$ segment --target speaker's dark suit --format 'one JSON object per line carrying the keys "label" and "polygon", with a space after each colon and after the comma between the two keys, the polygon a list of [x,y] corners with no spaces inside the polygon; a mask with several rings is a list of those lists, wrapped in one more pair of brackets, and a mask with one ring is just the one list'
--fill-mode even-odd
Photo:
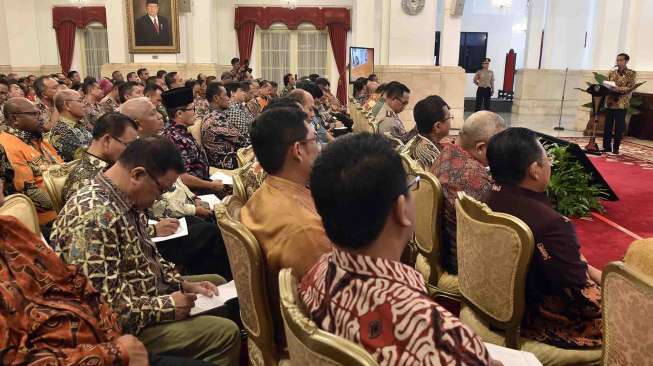
{"label": "speaker's dark suit", "polygon": [[159,30],[157,34],[154,24],[149,16],[146,14],[135,21],[135,40],[136,46],[172,46],[170,21],[166,18],[158,14]]}

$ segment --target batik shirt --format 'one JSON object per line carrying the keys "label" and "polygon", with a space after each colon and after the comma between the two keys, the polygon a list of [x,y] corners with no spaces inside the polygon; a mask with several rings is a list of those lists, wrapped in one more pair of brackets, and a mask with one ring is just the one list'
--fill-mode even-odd
{"label": "batik shirt", "polygon": [[219,168],[232,170],[238,168],[237,150],[248,145],[248,141],[240,133],[239,129],[230,123],[224,110],[216,108],[211,108],[203,120],[201,126],[201,140],[207,154],[210,166]]}
{"label": "batik shirt", "polygon": [[38,116],[39,124],[43,126],[44,126],[48,125],[52,114],[52,109],[44,103],[43,102],[40,98],[36,98],[36,106],[38,110],[39,114]]}
{"label": "batik shirt", "polygon": [[382,365],[489,365],[489,355],[481,339],[455,317],[429,297],[422,275],[409,266],[390,260],[348,253],[335,248],[332,253],[324,255],[320,260],[303,278],[298,289],[300,297],[308,310],[309,316],[321,329],[347,339],[362,346]]}
{"label": "batik shirt", "polygon": [[127,365],[128,355],[119,349],[115,341],[122,334],[116,315],[109,305],[101,300],[100,295],[79,267],[65,265],[49,247],[36,235],[14,218],[9,216],[0,216],[0,320],[0,351],[3,365]]}
{"label": "batik shirt", "polygon": [[87,129],[92,132],[94,125],[98,118],[104,114],[103,110],[99,103],[91,103],[84,99],[84,106],[86,113],[82,120]]}
{"label": "batik shirt", "polygon": [[99,105],[103,113],[115,112],[119,110],[119,103],[116,102],[111,96],[112,95],[108,95],[100,101]]}
{"label": "batik shirt", "polygon": [[254,120],[254,115],[250,113],[243,103],[230,102],[229,106],[226,112],[227,119],[230,125],[236,127],[239,131],[240,135],[247,140],[247,146],[250,142],[249,130]]}
{"label": "batik shirt", "polygon": [[482,202],[486,202],[487,198],[493,187],[493,182],[485,167],[459,146],[447,143],[443,145],[440,155],[436,160],[431,171],[438,179],[443,189],[444,199],[444,221],[442,233],[442,264],[449,273],[457,274],[456,218],[455,201],[457,197],[457,192],[461,191]]}
{"label": "batik shirt", "polygon": [[280,97],[285,97],[289,95],[295,88],[294,86],[290,85],[288,86],[284,86],[280,94]]}
{"label": "batik shirt", "polygon": [[413,160],[417,161],[423,170],[427,171],[431,171],[431,169],[442,149],[442,144],[435,144],[428,138],[419,134],[407,143],[404,149]]}
{"label": "batik shirt", "polygon": [[37,210],[40,225],[47,224],[56,218],[56,212],[53,211],[52,202],[47,192],[43,178],[43,171],[63,162],[56,152],[53,146],[43,140],[40,135],[9,127],[8,132],[0,134],[0,144],[4,146],[5,152],[14,174],[13,183],[15,190],[28,196],[33,202]]}
{"label": "batik shirt", "polygon": [[610,71],[608,78],[609,81],[614,81],[620,94],[608,94],[605,103],[606,107],[612,109],[625,109],[629,108],[632,95],[632,91],[636,83],[636,71],[626,68],[621,72],[614,70]]}
{"label": "batik shirt", "polygon": [[86,128],[84,120],[74,121],[65,117],[61,116],[59,121],[50,132],[50,141],[64,161],[68,162],[74,160],[81,151],[78,150],[88,148],[92,140],[92,135]]}
{"label": "batik shirt", "polygon": [[174,124],[164,129],[162,135],[174,143],[181,154],[184,164],[185,171],[190,174],[204,180],[209,180],[209,167],[208,158],[204,149],[201,145],[199,145],[192,135],[188,132],[187,127],[179,124]]}
{"label": "batik shirt", "polygon": [[10,162],[9,161],[3,145],[0,144],[0,179],[3,184],[3,192],[5,196],[15,193],[13,182],[14,178],[14,172]]}
{"label": "batik shirt", "polygon": [[194,97],[195,113],[196,119],[198,119],[202,120],[209,110],[209,104],[207,99],[202,97],[196,97],[195,99]]}
{"label": "batik shirt", "polygon": [[155,245],[149,238],[147,231],[147,219],[144,213],[136,208],[133,202],[112,183],[103,173],[99,173],[90,183],[73,194],[64,206],[53,227],[51,240],[57,252],[66,263],[78,265],[101,293],[104,300],[113,306],[114,311],[119,315],[121,324],[126,333],[136,334],[146,326],[175,320],[175,304],[170,294],[181,289],[181,278],[170,263],[162,258]]}
{"label": "batik shirt", "polygon": [[173,191],[164,193],[159,200],[155,202],[150,210],[148,210],[148,216],[158,220],[169,217],[172,218],[181,218],[187,216],[195,216],[196,212],[195,200],[196,195],[178,178],[175,182]]}
{"label": "batik shirt", "polygon": [[63,201],[66,202],[71,195],[72,195],[82,187],[89,184],[90,182],[99,172],[104,170],[108,165],[106,162],[91,154],[86,151],[83,151],[79,159],[69,162],[64,169],[69,171],[62,192]]}

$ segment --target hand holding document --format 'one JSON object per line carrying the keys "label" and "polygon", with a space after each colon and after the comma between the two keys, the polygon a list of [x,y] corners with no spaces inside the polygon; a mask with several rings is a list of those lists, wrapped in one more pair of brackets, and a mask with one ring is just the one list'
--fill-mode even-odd
{"label": "hand holding document", "polygon": [[225,185],[233,185],[233,180],[232,176],[226,174],[220,171],[217,172],[210,176],[210,179],[214,181],[217,180],[221,180],[224,186]]}
{"label": "hand holding document", "polygon": [[230,300],[237,297],[237,293],[234,280],[218,287],[218,295],[210,297],[201,294],[197,294],[194,306],[190,311],[190,316],[198,315],[207,312],[223,305]]}
{"label": "hand holding document", "polygon": [[[182,218],[178,220],[179,224],[179,226],[176,232],[171,235],[170,235],[163,237],[155,237],[151,240],[155,243],[181,237],[186,236],[188,235],[188,231],[187,224],[185,218]],[[154,225],[158,223],[156,220],[150,220],[149,219],[148,224]]]}
{"label": "hand holding document", "polygon": [[216,204],[218,204],[222,202],[216,195],[212,194],[207,194],[209,195],[202,195],[198,196],[199,199],[204,202],[208,203],[210,209],[213,210]]}

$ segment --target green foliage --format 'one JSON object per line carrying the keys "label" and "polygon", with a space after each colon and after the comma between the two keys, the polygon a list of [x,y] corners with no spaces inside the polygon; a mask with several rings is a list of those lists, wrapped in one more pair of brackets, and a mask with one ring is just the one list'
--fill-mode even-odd
{"label": "green foliage", "polygon": [[553,160],[553,164],[551,178],[547,193],[556,210],[564,216],[573,217],[584,217],[589,216],[592,211],[604,212],[604,208],[599,199],[607,195],[605,189],[591,184],[591,175],[585,172],[581,164],[571,158],[571,154],[567,151],[567,147],[562,147],[554,144],[547,146],[547,151]]}

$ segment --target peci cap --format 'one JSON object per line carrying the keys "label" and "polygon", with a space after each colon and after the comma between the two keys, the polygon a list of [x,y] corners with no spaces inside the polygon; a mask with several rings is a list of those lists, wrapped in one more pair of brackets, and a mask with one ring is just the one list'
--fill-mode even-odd
{"label": "peci cap", "polygon": [[184,107],[190,104],[194,101],[193,91],[191,87],[181,87],[172,89],[171,89],[162,93],[162,102],[164,106],[168,109],[175,109],[179,108]]}

